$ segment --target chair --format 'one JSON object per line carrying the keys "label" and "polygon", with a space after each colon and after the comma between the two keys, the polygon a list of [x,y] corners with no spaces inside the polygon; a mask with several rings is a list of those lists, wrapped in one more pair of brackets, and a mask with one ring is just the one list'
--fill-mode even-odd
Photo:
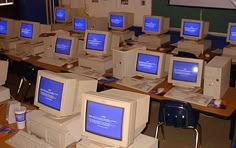
{"label": "chair", "polygon": [[[200,113],[192,109],[192,107],[190,103],[174,100],[161,100],[160,103],[159,115],[158,120],[158,124],[156,128],[155,138],[159,139],[158,138],[159,130],[160,127],[164,139],[165,139],[164,135],[164,131],[163,126],[172,126],[178,128],[188,129],[192,129],[194,130],[196,134],[195,141],[195,148],[199,147],[198,146],[198,140],[200,145],[201,145],[201,127],[199,123],[198,125],[199,114]],[[159,145],[159,141],[158,139],[158,143]]]}

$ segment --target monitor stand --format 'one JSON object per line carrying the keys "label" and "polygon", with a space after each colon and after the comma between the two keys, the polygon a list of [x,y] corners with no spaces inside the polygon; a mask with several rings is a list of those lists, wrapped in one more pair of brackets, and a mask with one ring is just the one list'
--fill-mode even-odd
{"label": "monitor stand", "polygon": [[232,58],[232,62],[236,62],[236,45],[233,45],[231,44],[223,48],[223,56],[227,56]]}
{"label": "monitor stand", "polygon": [[184,39],[179,41],[178,40],[177,47],[181,49],[185,49],[195,52],[199,54],[203,54],[205,50],[210,49],[211,47],[211,40],[207,40],[203,39],[198,41],[188,40]]}
{"label": "monitor stand", "polygon": [[101,56],[85,55],[81,55],[83,56],[79,56],[78,65],[84,67],[90,68],[102,73],[106,73],[105,72],[113,67],[112,57],[111,55],[107,56]]}
{"label": "monitor stand", "polygon": [[16,45],[16,51],[20,51],[28,53],[31,55],[34,55],[45,52],[46,48],[44,47],[44,43],[42,42],[35,42],[33,43],[27,42],[23,43],[20,43]]}
{"label": "monitor stand", "polygon": [[[142,134],[138,135],[134,140],[134,143],[127,147],[128,148],[157,148],[158,146],[158,139]],[[91,140],[86,139],[82,139],[81,141],[76,144],[76,148],[104,148],[104,146],[107,147],[104,144],[98,143]],[[121,147],[115,146],[109,146],[108,147],[115,148],[119,148]]]}
{"label": "monitor stand", "polygon": [[27,130],[28,132],[38,136],[38,137],[42,138],[48,143],[56,147],[66,147],[71,144],[81,139],[80,127],[81,123],[81,118],[80,114],[73,115],[66,118],[59,119],[51,117],[51,115],[40,110],[34,110],[28,113],[27,114]]}

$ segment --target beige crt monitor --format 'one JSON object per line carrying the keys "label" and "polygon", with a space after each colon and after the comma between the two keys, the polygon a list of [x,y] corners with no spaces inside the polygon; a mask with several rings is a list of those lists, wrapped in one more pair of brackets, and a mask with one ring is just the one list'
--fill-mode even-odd
{"label": "beige crt monitor", "polygon": [[138,50],[136,53],[135,59],[134,74],[145,78],[149,78],[154,79],[159,78],[163,78],[165,75],[164,71],[165,69],[166,53],[159,52],[146,50]]}
{"label": "beige crt monitor", "polygon": [[172,83],[174,86],[178,86],[181,88],[192,88],[201,87],[202,82],[202,78],[204,65],[204,61],[201,59],[186,58],[180,57],[171,57],[170,59],[168,77],[168,83]]}
{"label": "beige crt monitor", "polygon": [[39,41],[40,29],[40,23],[38,22],[28,21],[22,20],[19,22],[20,26],[19,37],[23,40],[30,42],[37,42]]}
{"label": "beige crt monitor", "polygon": [[0,20],[0,37],[7,38],[17,37],[18,34],[16,33],[16,29],[15,27],[16,21],[12,19],[8,18],[5,18],[1,17]]}
{"label": "beige crt monitor", "polygon": [[81,133],[84,138],[104,145],[119,147],[127,147],[133,143],[135,138],[140,134],[145,127],[148,120],[149,106],[150,96],[142,94],[126,91],[115,89],[111,89],[105,91],[96,93],[92,92],[87,92],[83,94],[82,101],[81,119],[82,131]]}
{"label": "beige crt monitor", "polygon": [[96,80],[75,74],[71,73],[57,73],[45,70],[41,70],[39,71],[38,71],[36,87],[35,95],[34,104],[39,107],[39,109],[53,116],[60,117],[65,117],[79,113],[81,109],[80,107],[81,101],[81,96],[83,92],[90,91],[96,91],[97,85],[97,80]]}

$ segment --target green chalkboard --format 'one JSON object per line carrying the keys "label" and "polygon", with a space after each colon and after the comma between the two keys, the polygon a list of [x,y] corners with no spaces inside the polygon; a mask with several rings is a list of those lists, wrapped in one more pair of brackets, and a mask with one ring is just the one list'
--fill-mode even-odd
{"label": "green chalkboard", "polygon": [[231,22],[236,22],[236,10],[225,9],[211,8],[188,7],[176,6],[172,6],[168,5],[168,0],[152,0],[152,14],[155,15],[160,15],[168,17],[170,17],[170,27],[173,27],[180,28],[181,24],[181,20],[182,18],[195,19],[200,19],[200,13],[202,10],[202,20],[209,21],[210,23],[209,31],[212,32],[226,33],[227,31],[228,23]]}

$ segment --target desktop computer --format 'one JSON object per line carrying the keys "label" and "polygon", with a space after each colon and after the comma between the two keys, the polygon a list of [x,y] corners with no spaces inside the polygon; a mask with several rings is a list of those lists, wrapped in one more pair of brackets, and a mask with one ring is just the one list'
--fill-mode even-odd
{"label": "desktop computer", "polygon": [[166,44],[170,42],[170,35],[168,34],[157,35],[143,34],[144,35],[139,35],[138,37],[138,41],[140,44],[145,43],[147,44],[147,49],[149,44],[151,47],[155,47],[155,49],[159,48],[160,47],[164,44]]}
{"label": "desktop computer", "polygon": [[191,40],[187,40],[183,39],[185,40],[181,40],[177,43],[177,47],[181,49],[186,49],[190,51],[191,53],[191,51],[195,52],[199,54],[203,54],[205,50],[212,48],[211,47],[211,40],[206,40],[204,39],[196,41]]}
{"label": "desktop computer", "polygon": [[133,38],[135,34],[134,31],[127,30],[123,31],[111,30],[112,34],[115,35],[119,36],[120,38],[120,42],[124,42],[129,39],[132,39]]}
{"label": "desktop computer", "polygon": [[35,54],[43,53],[47,48],[46,49],[43,42],[29,43],[25,42],[27,43],[20,43],[16,45],[16,51],[21,51],[26,52],[32,55],[37,55]]}
{"label": "desktop computer", "polygon": [[232,58],[232,62],[236,62],[236,46],[234,45],[229,45],[223,48],[223,56],[231,57]]}
{"label": "desktop computer", "polygon": [[0,43],[2,46],[2,48],[7,50],[16,49],[16,45],[21,43],[25,43],[28,41],[17,39],[19,38],[13,38],[9,39],[5,39],[1,41],[0,42],[2,43]]}
{"label": "desktop computer", "polygon": [[204,88],[203,93],[204,95],[213,96],[215,100],[216,99],[221,99],[229,87],[230,74],[231,66],[231,58],[229,57],[220,56],[216,56],[205,66],[204,79]]}
{"label": "desktop computer", "polygon": [[144,46],[140,46],[136,45],[134,46],[127,46],[114,48],[112,49],[113,53],[113,76],[119,79],[122,79],[124,77],[130,77],[134,76],[134,72],[133,67],[135,67],[135,63],[136,51],[139,50],[146,50],[146,47]]}
{"label": "desktop computer", "polygon": [[28,113],[27,114],[27,130],[28,132],[45,139],[46,142],[58,148],[64,148],[76,141],[78,141],[81,139],[80,126],[81,119],[79,114],[73,115],[69,117],[60,119],[54,118],[50,115],[47,113],[40,110],[34,110]]}

